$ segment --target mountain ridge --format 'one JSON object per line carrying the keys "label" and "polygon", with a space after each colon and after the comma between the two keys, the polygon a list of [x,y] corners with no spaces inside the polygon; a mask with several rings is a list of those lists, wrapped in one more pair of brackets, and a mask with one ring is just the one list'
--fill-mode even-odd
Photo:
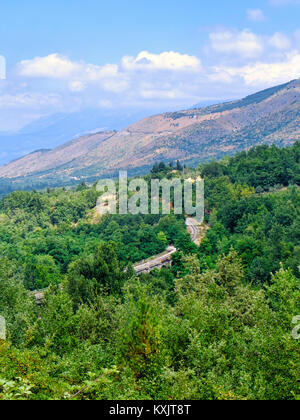
{"label": "mountain ridge", "polygon": [[133,174],[145,172],[157,161],[167,161],[179,159],[186,163],[198,163],[238,152],[263,143],[287,146],[300,139],[300,78],[290,82],[261,91],[242,99],[206,107],[159,114],[143,119],[118,132],[106,132],[88,135],[67,143],[44,154],[28,155],[14,163],[0,167],[0,178],[16,179],[20,178],[41,179],[46,183],[57,176],[65,184],[72,180],[87,181],[106,176],[114,176],[121,169],[126,169]]}
{"label": "mountain ridge", "polygon": [[9,163],[13,160],[18,159],[39,149],[52,149],[58,147],[71,140],[90,134],[95,134],[101,131],[112,130],[120,130],[145,116],[145,111],[107,110],[95,109],[91,108],[67,114],[59,113],[37,119],[16,132],[0,132],[0,165],[4,165]]}

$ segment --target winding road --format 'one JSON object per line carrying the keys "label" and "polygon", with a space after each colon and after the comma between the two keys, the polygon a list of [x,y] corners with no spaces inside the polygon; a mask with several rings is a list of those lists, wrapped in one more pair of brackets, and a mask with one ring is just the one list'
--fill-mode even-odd
{"label": "winding road", "polygon": [[[173,254],[177,252],[177,250],[174,246],[170,246],[165,253],[154,257],[146,262],[141,262],[135,265],[134,268],[137,274],[141,274],[143,273],[150,272],[156,268],[158,269],[164,266],[170,265]],[[187,228],[191,236],[192,240],[195,244],[198,244],[199,238],[199,224],[196,219],[192,218],[187,218],[186,221]]]}
{"label": "winding road", "polygon": [[196,244],[198,243],[199,237],[199,224],[196,219],[192,218],[187,218],[186,220],[186,224],[189,232],[190,232],[192,239],[192,241]]}
{"label": "winding road", "polygon": [[165,253],[154,257],[146,262],[141,262],[134,266],[134,268],[137,274],[145,273],[146,272],[150,272],[155,268],[160,268],[164,266],[169,265],[171,260],[172,255],[177,252],[176,248],[172,246],[170,246]]}
{"label": "winding road", "polygon": [[[134,267],[134,269],[138,275],[144,273],[148,273],[155,269],[159,269],[165,266],[171,265],[172,255],[178,251],[174,246],[169,246],[165,253],[155,256],[151,259],[137,263]],[[191,218],[187,218],[186,221],[187,228],[191,236],[192,240],[195,244],[198,244],[199,234],[199,224],[195,219]],[[35,297],[38,304],[41,304],[44,298],[44,291],[37,291],[32,293]]]}

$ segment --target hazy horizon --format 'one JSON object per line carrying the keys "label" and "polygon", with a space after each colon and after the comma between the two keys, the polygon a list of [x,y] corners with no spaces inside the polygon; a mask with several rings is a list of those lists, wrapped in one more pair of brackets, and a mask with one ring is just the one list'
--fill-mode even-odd
{"label": "hazy horizon", "polygon": [[6,80],[2,63],[0,73],[0,131],[15,131],[42,117],[60,113],[80,112],[86,109],[98,109],[104,112],[126,109],[130,112],[143,111],[149,115],[158,112],[188,108],[200,102],[218,102],[232,98],[240,98],[268,87],[287,82],[300,76],[300,30],[299,17],[300,3],[296,0],[283,0],[245,1],[241,3],[229,0],[224,8],[219,0],[210,3],[193,0],[186,2],[165,0],[162,4],[156,0],[149,3],[132,0],[126,2],[114,0],[107,4],[93,0],[72,2],[72,7],[57,0],[42,3],[35,0],[20,2],[16,0],[2,5],[0,35],[6,42],[1,45],[0,55],[6,62]]}

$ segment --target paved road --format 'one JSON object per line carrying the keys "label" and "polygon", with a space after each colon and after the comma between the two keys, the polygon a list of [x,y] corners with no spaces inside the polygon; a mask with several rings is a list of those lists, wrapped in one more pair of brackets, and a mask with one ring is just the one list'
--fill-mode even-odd
{"label": "paved road", "polygon": [[152,270],[157,267],[161,267],[171,261],[171,257],[177,250],[175,247],[172,246],[168,247],[167,252],[163,254],[161,254],[146,262],[138,263],[138,264],[134,266],[134,268],[137,273],[148,272]]}
{"label": "paved road", "polygon": [[[135,271],[139,274],[143,272],[149,272],[155,268],[159,268],[171,261],[172,255],[178,250],[174,247],[169,247],[166,253],[153,257],[153,259],[147,262],[141,262],[134,266]],[[191,235],[192,241],[197,244],[199,237],[199,225],[196,219],[192,218],[186,218],[186,224]]]}
{"label": "paved road", "polygon": [[186,224],[191,235],[193,243],[197,243],[199,239],[199,226],[198,221],[192,218],[187,218],[186,220]]}
{"label": "paved road", "polygon": [[[178,251],[174,246],[170,246],[165,253],[159,255],[154,257],[146,262],[140,262],[133,267],[137,274],[145,273],[151,271],[155,268],[160,268],[170,263],[172,255]],[[199,236],[199,228],[198,223],[195,219],[191,218],[186,218],[186,224],[191,235],[193,243],[197,243]],[[44,296],[44,291],[33,292],[33,293],[38,303],[42,303]]]}

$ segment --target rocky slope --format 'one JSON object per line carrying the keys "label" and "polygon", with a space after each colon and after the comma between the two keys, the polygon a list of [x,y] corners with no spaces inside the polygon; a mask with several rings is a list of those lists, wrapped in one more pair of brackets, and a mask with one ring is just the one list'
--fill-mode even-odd
{"label": "rocky slope", "polygon": [[144,119],[117,133],[106,132],[82,138],[49,152],[39,151],[0,168],[0,178],[28,178],[32,182],[37,179],[49,182],[57,176],[66,184],[72,179],[81,180],[94,180],[98,177],[115,175],[119,169],[127,169],[132,173],[144,172],[157,161],[168,161],[178,159],[184,162],[195,164],[208,159],[234,153],[262,143],[282,145],[288,145],[300,139],[300,79],[257,93],[241,100],[208,107],[158,115]]}
{"label": "rocky slope", "polygon": [[83,159],[86,155],[94,150],[104,142],[115,134],[115,132],[106,131],[93,135],[89,135],[81,137],[65,144],[52,150],[39,150],[25,156],[25,157],[12,161],[11,163],[0,168],[1,174],[0,176],[9,178],[14,177],[25,176],[37,172],[42,172],[54,169],[71,162],[75,159]]}

